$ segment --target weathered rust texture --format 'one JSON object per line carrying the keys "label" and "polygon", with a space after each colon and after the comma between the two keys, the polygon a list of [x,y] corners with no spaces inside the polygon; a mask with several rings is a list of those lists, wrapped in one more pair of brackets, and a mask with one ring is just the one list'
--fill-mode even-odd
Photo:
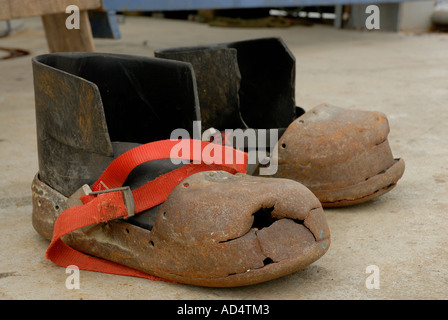
{"label": "weathered rust texture", "polygon": [[278,142],[278,156],[272,159],[278,162],[278,170],[274,177],[287,178],[293,179],[305,185],[318,197],[324,207],[343,206],[365,202],[389,191],[394,187],[403,174],[405,166],[403,159],[394,159],[387,138],[389,131],[389,123],[384,113],[358,110],[350,110],[325,104],[321,104],[301,116],[290,125]]}
{"label": "weathered rust texture", "polygon": [[[306,188],[293,180],[255,177],[241,174],[234,175],[219,171],[197,173],[187,178],[174,189],[160,209],[152,230],[145,229],[119,219],[74,232],[63,239],[67,244],[81,251],[131,267],[166,279],[189,284],[217,287],[242,286],[271,280],[294,272],[316,261],[327,251],[330,244],[330,233],[320,201]],[[33,209],[33,221],[40,221],[34,225],[38,232],[48,238],[55,218],[59,211],[54,207],[64,208],[63,199],[56,193],[36,193]],[[34,181],[35,189],[51,189],[36,177]],[[37,206],[38,201],[47,201],[47,206]],[[258,214],[264,215],[255,225]]]}
{"label": "weathered rust texture", "polygon": [[35,230],[43,237],[49,240],[52,238],[53,230],[56,219],[65,208],[65,206],[67,199],[64,195],[53,189],[39,179],[39,175],[36,174],[31,184],[33,213],[32,214],[32,224]]}

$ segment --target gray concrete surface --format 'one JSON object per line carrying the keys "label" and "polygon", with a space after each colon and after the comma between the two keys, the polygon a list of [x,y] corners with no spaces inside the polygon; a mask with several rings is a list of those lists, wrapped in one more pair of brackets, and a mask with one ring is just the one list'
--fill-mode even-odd
{"label": "gray concrete surface", "polygon": [[[395,189],[379,199],[362,205],[325,211],[332,234],[332,244],[326,255],[305,269],[284,278],[249,287],[218,289],[197,287],[82,271],[79,290],[68,290],[65,285],[67,275],[65,269],[54,265],[44,257],[48,242],[37,235],[31,224],[31,197],[30,184],[37,169],[37,158],[32,77],[30,56],[0,62],[0,299],[444,299],[448,298],[448,144],[448,34],[420,34],[416,35],[380,32],[359,32],[316,25],[312,27],[297,26],[285,29],[237,29],[215,28],[191,22],[137,17],[127,19],[121,26],[122,40],[96,40],[97,51],[152,56],[155,49],[184,45],[194,45],[267,36],[281,36],[297,58],[296,102],[307,110],[323,101],[343,107],[382,111],[387,114],[391,128],[389,139],[394,155],[406,159],[407,170]],[[0,40],[0,47],[14,47],[30,50],[32,55],[47,53],[47,48],[40,19],[26,19],[23,31]],[[370,265],[379,266],[380,289],[366,289],[366,268]]]}

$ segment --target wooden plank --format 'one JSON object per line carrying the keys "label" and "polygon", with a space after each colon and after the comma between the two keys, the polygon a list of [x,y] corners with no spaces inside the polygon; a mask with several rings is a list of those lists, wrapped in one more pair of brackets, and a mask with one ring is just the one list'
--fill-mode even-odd
{"label": "wooden plank", "polygon": [[5,20],[10,18],[8,18],[10,15],[10,0],[0,0],[0,20]]}
{"label": "wooden plank", "polygon": [[4,20],[29,17],[32,16],[39,16],[56,13],[65,13],[66,7],[70,5],[74,5],[78,6],[80,10],[93,9],[98,9],[102,7],[102,0],[0,0],[0,20]]}
{"label": "wooden plank", "polygon": [[50,52],[95,52],[95,47],[93,39],[92,32],[87,10],[80,10],[80,29],[66,29],[65,24],[67,17],[66,13],[60,13],[47,15],[43,15],[42,19],[49,49]]}

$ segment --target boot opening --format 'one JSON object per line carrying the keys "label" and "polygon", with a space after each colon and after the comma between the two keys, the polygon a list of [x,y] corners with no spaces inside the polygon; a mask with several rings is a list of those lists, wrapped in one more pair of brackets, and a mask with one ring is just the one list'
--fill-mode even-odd
{"label": "boot opening", "polygon": [[261,208],[253,214],[254,220],[251,228],[255,228],[259,230],[264,229],[262,228],[268,227],[278,220],[277,218],[272,217],[271,213],[274,209],[274,207],[269,207],[271,208]]}
{"label": "boot opening", "polygon": [[[270,226],[279,219],[272,216],[272,213],[274,209],[274,207],[270,207],[268,208],[261,208],[253,214],[254,220],[251,227],[260,230],[262,229]],[[304,220],[295,219],[291,218],[285,218],[291,220],[298,224],[304,224]]]}

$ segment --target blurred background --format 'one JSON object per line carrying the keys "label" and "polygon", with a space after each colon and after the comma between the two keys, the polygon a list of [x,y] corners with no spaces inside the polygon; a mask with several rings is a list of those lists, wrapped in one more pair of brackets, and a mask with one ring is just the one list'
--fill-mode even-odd
{"label": "blurred background", "polygon": [[[446,144],[448,136],[448,0],[429,1],[297,0],[0,0],[0,220],[0,299],[379,299],[446,299],[448,279],[448,218],[448,149]],[[81,272],[81,290],[66,290],[66,271],[45,259],[45,252],[49,243],[35,232],[31,223],[31,183],[38,169],[33,75],[31,61],[34,56],[51,52],[82,51],[118,53],[154,57],[154,50],[244,40],[263,37],[281,37],[296,59],[296,104],[307,110],[323,102],[346,108],[381,111],[387,115],[391,129],[388,139],[395,156],[405,159],[406,171],[395,189],[374,201],[356,206],[325,210],[333,241],[328,252],[312,265],[289,276],[255,286],[227,289],[194,287],[91,272]],[[366,289],[366,268],[369,264],[380,268],[381,289]],[[79,11],[68,10],[73,4]]]}

